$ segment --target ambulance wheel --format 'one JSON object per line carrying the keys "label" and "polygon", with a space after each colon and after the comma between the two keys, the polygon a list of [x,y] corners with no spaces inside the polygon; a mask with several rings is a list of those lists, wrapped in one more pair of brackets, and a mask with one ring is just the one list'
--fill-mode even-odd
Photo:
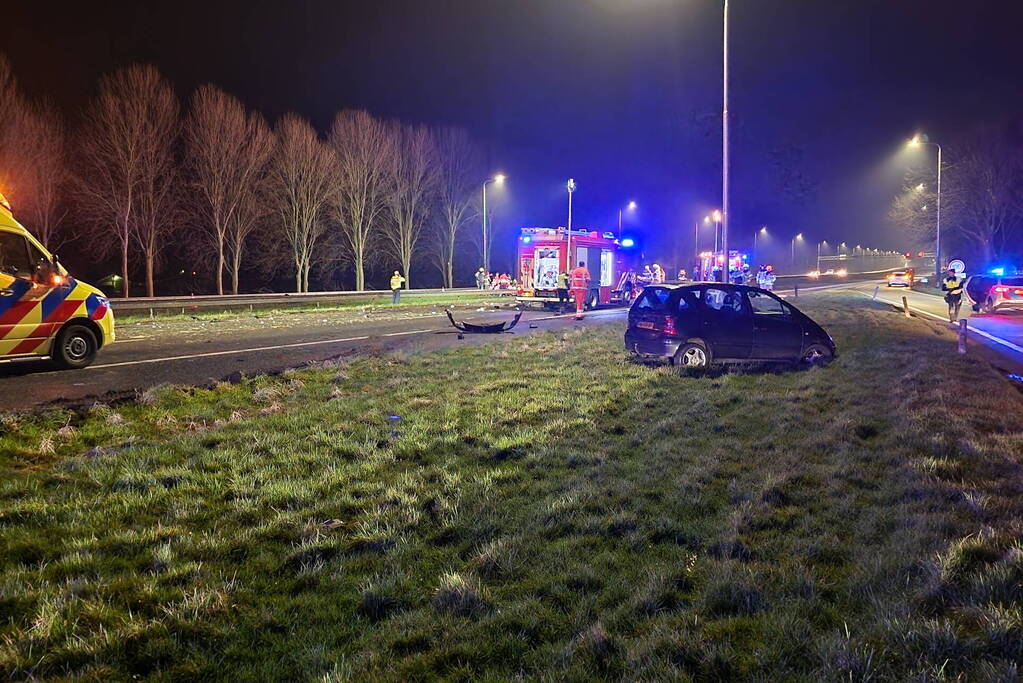
{"label": "ambulance wheel", "polygon": [[55,363],[64,369],[79,369],[90,365],[97,355],[98,345],[95,334],[88,327],[78,324],[73,324],[63,329],[54,340],[51,356]]}
{"label": "ambulance wheel", "polygon": [[586,310],[594,310],[598,306],[599,300],[599,293],[596,291],[591,291],[587,299],[586,306]]}

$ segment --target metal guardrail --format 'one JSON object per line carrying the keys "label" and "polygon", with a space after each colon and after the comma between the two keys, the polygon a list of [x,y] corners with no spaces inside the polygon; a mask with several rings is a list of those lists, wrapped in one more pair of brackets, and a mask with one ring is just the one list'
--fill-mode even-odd
{"label": "metal guardrail", "polygon": [[[385,302],[390,300],[391,290],[360,290],[323,292],[226,295],[205,295],[170,297],[130,297],[110,300],[115,314],[132,315],[185,314],[198,311],[210,312],[264,309],[276,307],[305,306],[310,307],[327,306],[347,302],[364,300],[368,303],[375,301]],[[403,289],[401,295],[403,299],[442,294],[466,294],[478,291],[474,288]]]}

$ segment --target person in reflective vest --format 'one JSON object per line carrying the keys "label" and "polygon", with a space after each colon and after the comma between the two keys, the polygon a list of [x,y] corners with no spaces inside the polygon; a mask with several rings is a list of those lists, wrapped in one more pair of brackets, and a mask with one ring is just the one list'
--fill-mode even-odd
{"label": "person in reflective vest", "polygon": [[400,294],[401,288],[405,281],[405,279],[396,269],[390,280],[390,286],[392,293],[392,304],[396,304],[400,303]]}
{"label": "person in reflective vest", "polygon": [[949,269],[945,278],[943,279],[941,287],[945,293],[944,298],[948,306],[948,315],[950,323],[954,323],[957,321],[962,300],[963,286],[955,270]]}
{"label": "person in reflective vest", "polygon": [[580,261],[578,267],[573,270],[570,274],[570,286],[572,295],[575,301],[576,309],[576,314],[575,318],[578,320],[583,318],[583,311],[588,293],[589,283],[591,276],[589,272],[585,266],[585,262]]}
{"label": "person in reflective vest", "polygon": [[564,270],[557,275],[557,292],[559,304],[562,314],[566,311],[568,303],[570,277],[568,272]]}

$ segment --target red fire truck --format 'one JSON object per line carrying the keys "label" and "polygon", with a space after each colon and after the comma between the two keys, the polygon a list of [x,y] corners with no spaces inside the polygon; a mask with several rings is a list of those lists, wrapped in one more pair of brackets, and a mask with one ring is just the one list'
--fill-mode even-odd
{"label": "red fire truck", "polygon": [[568,237],[566,227],[529,227],[521,229],[518,241],[517,258],[521,288],[517,302],[523,305],[538,305],[550,310],[560,307],[557,290],[559,273],[571,271],[580,261],[584,262],[591,275],[590,290],[587,297],[586,308],[591,309],[601,304],[624,305],[631,303],[632,287],[636,282],[633,266],[633,256],[628,249],[630,240],[623,246],[613,233],[592,231],[587,229],[572,229],[571,246],[574,256],[570,261],[566,258]]}

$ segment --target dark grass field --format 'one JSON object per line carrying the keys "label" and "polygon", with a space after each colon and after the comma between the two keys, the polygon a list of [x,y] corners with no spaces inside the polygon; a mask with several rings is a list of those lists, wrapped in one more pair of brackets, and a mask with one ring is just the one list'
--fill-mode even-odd
{"label": "dark grass field", "polygon": [[428,354],[375,357],[207,389],[167,388],[147,393],[135,404],[32,417],[8,416],[0,424],[0,673],[4,678],[310,680],[506,679],[1017,680],[1023,652],[1023,395],[984,363],[955,355],[952,334],[846,292],[799,298],[799,305],[829,327],[842,354],[830,367],[801,371],[744,367],[693,375],[630,361],[615,325]]}

